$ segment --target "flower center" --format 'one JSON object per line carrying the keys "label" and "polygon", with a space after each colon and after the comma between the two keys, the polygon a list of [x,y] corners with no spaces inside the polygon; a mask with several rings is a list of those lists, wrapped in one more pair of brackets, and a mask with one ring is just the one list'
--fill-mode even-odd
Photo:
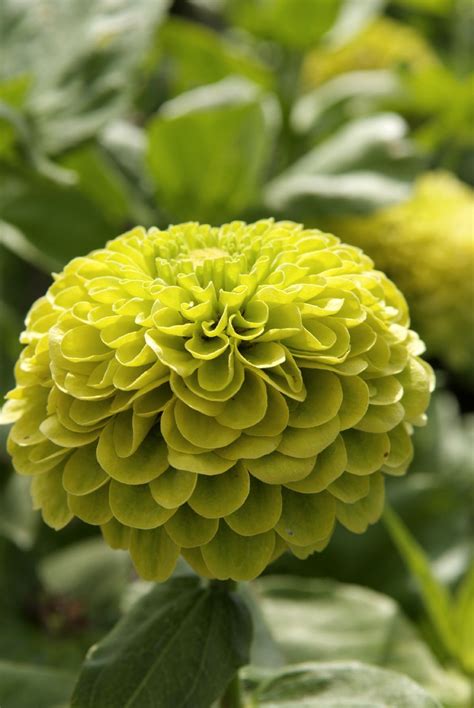
{"label": "flower center", "polygon": [[189,251],[188,257],[196,264],[200,264],[208,260],[213,260],[230,256],[229,252],[224,250],[217,247],[209,247],[205,248],[200,248]]}

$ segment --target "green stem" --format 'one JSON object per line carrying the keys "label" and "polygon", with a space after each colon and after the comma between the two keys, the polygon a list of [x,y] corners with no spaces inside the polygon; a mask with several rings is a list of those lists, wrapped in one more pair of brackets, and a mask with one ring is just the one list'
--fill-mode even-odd
{"label": "green stem", "polygon": [[220,701],[220,708],[244,708],[243,698],[242,695],[240,678],[237,672],[226,689],[226,691]]}

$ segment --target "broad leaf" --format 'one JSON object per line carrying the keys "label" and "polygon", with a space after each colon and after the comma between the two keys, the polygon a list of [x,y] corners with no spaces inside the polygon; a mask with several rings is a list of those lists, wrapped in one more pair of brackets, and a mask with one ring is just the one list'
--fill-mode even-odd
{"label": "broad leaf", "polygon": [[243,79],[230,78],[223,81],[190,91],[164,104],[149,126],[148,163],[155,182],[159,204],[176,221],[197,220],[218,223],[232,218],[256,202],[264,168],[268,159],[278,113],[273,99],[263,95],[257,86]]}
{"label": "broad leaf", "polygon": [[0,703],[3,708],[58,708],[67,704],[74,684],[75,677],[73,673],[59,669],[4,661],[0,661]]}
{"label": "broad leaf", "polygon": [[236,595],[214,586],[204,587],[198,577],[187,576],[175,578],[155,588],[137,602],[106,638],[90,650],[83,667],[72,700],[73,708],[120,705],[124,708],[153,708],[158,705],[185,708],[207,708],[220,696],[239,667],[248,662],[251,633],[251,624],[247,610]]}
{"label": "broad leaf", "polygon": [[473,633],[474,611],[474,563],[472,563],[470,569],[460,585],[454,600],[454,604],[452,612],[452,621],[454,629],[458,651],[458,658],[466,673],[474,675],[474,650]]}
{"label": "broad leaf", "polygon": [[256,692],[256,702],[259,707],[278,708],[333,708],[337,707],[352,708],[409,708],[442,708],[440,704],[413,681],[397,673],[357,662],[343,663],[309,663],[285,668],[266,681]]}
{"label": "broad leaf", "polygon": [[337,17],[342,5],[342,0],[261,0],[229,0],[228,5],[230,18],[234,23],[263,38],[273,40],[293,49],[303,50],[312,46],[330,29]]}
{"label": "broad leaf", "polygon": [[[282,650],[286,662],[357,660],[398,671],[412,678],[440,700],[452,706],[465,706],[469,693],[469,687],[462,677],[447,672],[443,669],[403,614],[397,604],[389,597],[362,587],[325,580],[270,576],[260,579],[256,584],[261,609],[278,647]],[[256,657],[253,662],[263,666],[267,664]]]}

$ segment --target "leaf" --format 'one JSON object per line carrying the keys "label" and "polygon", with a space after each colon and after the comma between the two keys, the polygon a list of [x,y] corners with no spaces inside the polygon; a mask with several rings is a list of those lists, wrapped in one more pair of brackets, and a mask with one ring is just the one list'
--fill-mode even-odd
{"label": "leaf", "polygon": [[222,694],[237,669],[248,661],[251,627],[248,611],[235,594],[230,594],[215,586],[203,587],[199,578],[190,576],[175,578],[155,588],[135,604],[129,612],[99,644],[91,649],[86,659],[73,695],[72,708],[120,705],[124,708],[153,708],[158,705],[180,708],[209,708],[213,701]]}
{"label": "leaf", "polygon": [[[0,200],[0,218],[17,228],[45,257],[40,261],[45,265],[54,261],[59,267],[70,259],[102,246],[111,237],[116,235],[115,230],[100,209],[76,188],[59,185],[50,180],[39,177],[32,172],[18,173],[0,174],[2,189]],[[15,242],[10,236],[10,243],[18,249],[20,242],[17,233]]]}
{"label": "leaf", "polygon": [[268,159],[279,112],[272,97],[263,95],[258,87],[243,79],[230,78],[223,81],[190,91],[164,104],[149,126],[148,162],[157,192],[160,206],[177,221],[196,220],[218,223],[232,218],[256,202],[264,168]]}
{"label": "leaf", "polygon": [[474,645],[472,633],[474,617],[474,562],[473,562],[459,587],[454,600],[452,614],[452,620],[455,634],[457,639],[458,657],[466,673],[474,675]]}
{"label": "leaf", "polygon": [[[378,170],[392,176],[402,176],[413,167],[415,155],[414,148],[407,138],[408,125],[398,114],[386,113],[361,118],[349,122],[332,136],[310,151],[287,170],[286,174],[325,175],[342,174],[358,170]],[[415,172],[412,168],[409,177],[414,177]]]}
{"label": "leaf", "polygon": [[25,550],[31,548],[35,540],[39,518],[37,512],[33,511],[29,492],[30,480],[14,473],[2,489],[0,495],[0,534],[8,538],[20,548]]}
{"label": "leaf", "polygon": [[337,127],[344,121],[350,120],[357,111],[357,105],[362,105],[366,111],[373,103],[399,95],[402,87],[396,74],[388,70],[362,70],[341,74],[327,81],[321,86],[300,96],[295,102],[291,114],[291,124],[296,133],[304,133],[311,130],[319,135],[324,133],[326,127],[332,128],[332,122]]}
{"label": "leaf", "polygon": [[319,217],[345,213],[366,213],[403,200],[409,196],[410,188],[406,181],[392,178],[372,171],[355,171],[346,174],[326,175],[299,174],[286,172],[267,184],[264,194],[264,202],[267,208],[280,214],[286,214],[287,218],[293,218],[299,221],[306,221],[308,225],[316,223]]}
{"label": "leaf", "polygon": [[32,243],[25,236],[19,229],[5,221],[0,220],[0,244],[8,249],[22,259],[48,273],[56,269],[60,268],[60,263],[53,258],[46,255]]}
{"label": "leaf", "polygon": [[229,0],[228,5],[228,14],[231,21],[258,36],[275,41],[295,50],[304,50],[316,44],[326,32],[330,29],[337,17],[343,0],[285,0]]}
{"label": "leaf", "polygon": [[346,42],[353,36],[364,29],[367,24],[376,17],[380,15],[387,4],[388,0],[367,0],[355,3],[351,0],[345,0],[338,17],[327,38],[330,43],[337,46]]}
{"label": "leaf", "polygon": [[386,507],[383,518],[386,527],[397,549],[419,585],[425,608],[432,622],[438,637],[449,654],[456,655],[456,639],[451,622],[451,599],[447,590],[435,577],[425,553],[410,533],[399,517],[390,507]]}
{"label": "leaf", "polygon": [[68,702],[74,682],[75,677],[72,672],[46,667],[16,663],[8,661],[0,661],[0,703],[3,708],[54,708],[58,708]]}
{"label": "leaf", "polygon": [[29,73],[34,77],[28,107],[35,121],[39,141],[48,153],[57,152],[93,136],[107,121],[116,116],[129,104],[135,83],[133,77],[155,27],[167,9],[167,0],[139,0],[131,5],[128,0],[64,3],[60,0],[49,0],[46,13],[42,0],[30,0],[27,13],[15,0],[6,0],[2,5],[2,26],[5,41],[3,47],[6,60],[3,70],[10,75]]}
{"label": "leaf", "polygon": [[127,553],[110,549],[99,536],[74,543],[53,552],[42,558],[38,565],[38,573],[46,591],[54,595],[66,596],[72,599],[81,601],[87,608],[89,614],[93,614],[102,624],[108,620],[114,621],[117,617],[119,606],[129,578],[131,569],[129,557]]}
{"label": "leaf", "polygon": [[272,708],[333,708],[341,706],[345,708],[382,708],[397,708],[442,708],[440,704],[413,681],[397,673],[357,662],[311,663],[286,667],[269,679],[255,693],[258,706]]}
{"label": "leaf", "polygon": [[[271,576],[262,578],[256,583],[257,597],[260,601],[260,607],[275,640],[287,663],[307,661],[346,661],[357,660],[398,671],[412,678],[440,700],[452,706],[465,706],[469,691],[469,685],[462,677],[445,672],[396,604],[391,598],[365,588],[333,581],[304,578]],[[259,666],[272,665],[259,659],[258,654],[253,661]]]}
{"label": "leaf", "polygon": [[172,16],[159,28],[156,40],[145,61],[145,68],[154,69],[158,65],[162,72],[166,87],[170,95],[174,96],[202,85],[214,83],[232,75],[240,75],[268,89],[272,88],[274,80],[270,70],[240,44],[204,25],[178,17]]}

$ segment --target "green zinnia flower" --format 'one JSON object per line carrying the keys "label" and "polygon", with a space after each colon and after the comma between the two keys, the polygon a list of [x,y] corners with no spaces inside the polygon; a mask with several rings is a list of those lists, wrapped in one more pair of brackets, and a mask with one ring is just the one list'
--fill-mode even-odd
{"label": "green zinnia flower", "polygon": [[22,338],[24,347],[16,368],[17,386],[9,395],[3,416],[14,422],[7,445],[18,473],[32,475],[32,497],[47,523],[58,530],[75,517],[100,526],[107,542],[114,548],[128,548],[138,573],[146,579],[165,579],[171,574],[180,553],[204,577],[252,579],[287,548],[301,558],[327,545],[337,520],[354,532],[362,532],[380,517],[384,498],[384,474],[403,475],[412,457],[411,426],[422,424],[433,382],[431,368],[418,357],[424,346],[409,328],[406,303],[398,290],[359,249],[341,243],[336,237],[294,223],[265,220],[249,225],[237,221],[218,228],[188,222],[165,230],[137,228],[107,244],[106,248],[73,260],[31,309]]}
{"label": "green zinnia flower", "polygon": [[424,175],[417,181],[413,195],[407,202],[386,208],[369,217],[356,217],[334,221],[333,226],[349,241],[364,249],[374,259],[376,266],[388,274],[406,295],[415,326],[427,344],[429,354],[438,357],[448,367],[474,380],[474,318],[473,301],[474,243],[473,234],[474,212],[474,198],[472,189],[447,172],[432,172]]}

